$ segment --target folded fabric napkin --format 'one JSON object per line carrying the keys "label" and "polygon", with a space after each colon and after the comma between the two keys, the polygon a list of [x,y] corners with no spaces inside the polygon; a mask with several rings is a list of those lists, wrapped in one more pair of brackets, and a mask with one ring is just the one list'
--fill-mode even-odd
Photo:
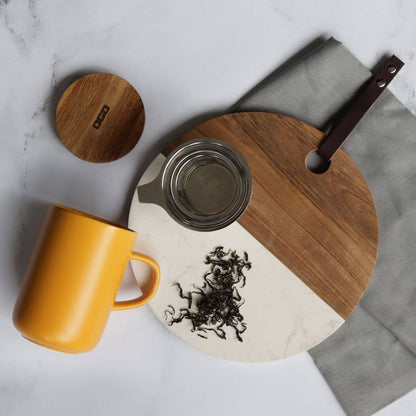
{"label": "folded fabric napkin", "polygon": [[[379,220],[379,252],[375,271],[367,292],[345,324],[328,339],[310,351],[315,362],[348,415],[365,416],[372,414],[416,387],[416,255],[415,251],[416,235],[416,119],[395,97],[390,91],[386,90],[352,133],[343,147],[360,169],[370,188],[375,202]],[[361,86],[371,77],[371,73],[340,43],[334,39],[330,39],[283,71],[278,71],[257,86],[232,107],[231,111],[269,111],[294,117],[309,123],[322,130],[356,93]]]}

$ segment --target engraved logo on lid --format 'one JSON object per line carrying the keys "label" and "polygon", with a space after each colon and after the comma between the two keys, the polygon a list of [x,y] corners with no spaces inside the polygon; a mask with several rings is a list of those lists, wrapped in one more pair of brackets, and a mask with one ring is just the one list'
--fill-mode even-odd
{"label": "engraved logo on lid", "polygon": [[101,125],[110,109],[111,108],[107,105],[104,105],[101,110],[97,117],[92,126],[93,127],[98,130],[101,126]]}

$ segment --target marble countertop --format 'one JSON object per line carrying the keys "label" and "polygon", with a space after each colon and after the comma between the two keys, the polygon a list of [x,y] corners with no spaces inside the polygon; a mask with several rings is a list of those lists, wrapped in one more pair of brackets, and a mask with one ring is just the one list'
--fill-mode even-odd
{"label": "marble countertop", "polygon": [[[333,36],[344,43],[370,69],[385,55],[395,53],[407,64],[390,88],[411,111],[416,112],[415,2],[411,0],[381,0],[377,2],[317,0],[313,1],[249,0],[208,1],[126,0],[122,2],[97,1],[0,0],[0,132],[0,231],[0,415],[108,415],[123,411],[141,415],[224,415],[228,414],[343,415],[343,411],[307,353],[274,363],[244,364],[216,359],[190,347],[165,330],[148,307],[112,314],[100,345],[92,353],[70,356],[41,348],[24,340],[10,323],[13,304],[48,203],[59,202],[125,224],[135,184],[148,163],[177,133],[204,115],[222,113],[254,85],[298,51],[318,38]],[[83,74],[97,71],[114,73],[129,80],[140,93],[146,109],[146,123],[143,136],[132,152],[118,161],[102,165],[91,164],[76,158],[63,147],[54,130],[54,112],[58,98],[70,81]],[[416,415],[416,390],[383,410],[378,415]],[[123,282],[119,298],[129,298],[135,291],[134,279],[128,271]]]}

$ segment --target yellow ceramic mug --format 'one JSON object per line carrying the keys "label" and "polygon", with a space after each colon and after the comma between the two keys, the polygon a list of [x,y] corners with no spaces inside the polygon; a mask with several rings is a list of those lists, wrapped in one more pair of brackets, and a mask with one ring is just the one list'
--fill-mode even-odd
{"label": "yellow ceramic mug", "polygon": [[[132,251],[136,238],[136,232],[119,226],[103,219],[60,205],[51,205],[49,209],[24,279],[23,284],[15,305],[13,320],[16,327],[27,339],[46,347],[68,353],[77,353],[89,351],[97,345],[102,335],[111,310],[122,310],[142,306],[151,300],[159,286],[160,272],[158,264],[149,257]],[[153,269],[152,282],[144,295],[136,299],[127,301],[114,301],[129,259],[145,262]]]}

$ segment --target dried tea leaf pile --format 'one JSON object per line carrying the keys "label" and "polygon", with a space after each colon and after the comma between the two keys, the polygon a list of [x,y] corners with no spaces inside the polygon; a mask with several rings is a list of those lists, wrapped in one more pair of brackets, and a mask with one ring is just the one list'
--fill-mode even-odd
{"label": "dried tea leaf pile", "polygon": [[243,341],[241,335],[248,328],[240,311],[240,307],[245,303],[240,295],[238,289],[244,287],[246,282],[245,271],[251,270],[251,264],[245,251],[241,258],[235,251],[224,251],[224,247],[218,246],[206,256],[205,263],[210,267],[203,277],[203,284],[186,293],[178,282],[174,284],[178,289],[178,293],[181,298],[187,300],[187,307],[180,308],[178,312],[171,304],[165,312],[165,318],[170,326],[188,319],[192,324],[191,332],[196,332],[198,336],[206,339],[210,331],[225,340],[227,335],[225,330],[228,326],[233,329],[238,340]]}

